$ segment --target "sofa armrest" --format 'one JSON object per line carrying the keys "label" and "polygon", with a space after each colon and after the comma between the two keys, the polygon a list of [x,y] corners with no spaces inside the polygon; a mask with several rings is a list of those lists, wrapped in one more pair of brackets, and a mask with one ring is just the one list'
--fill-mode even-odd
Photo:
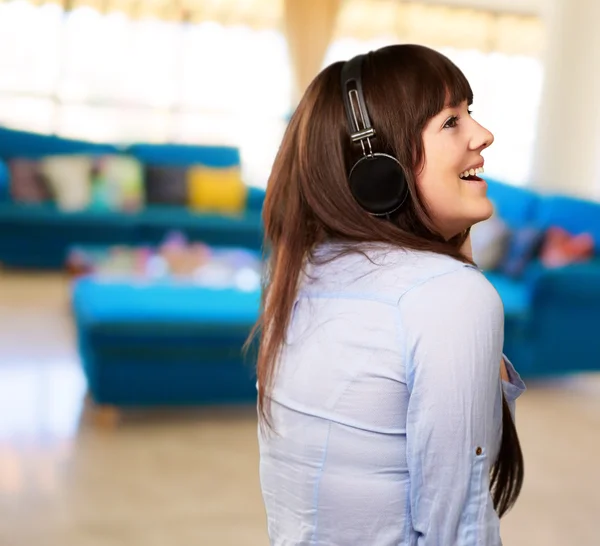
{"label": "sofa armrest", "polygon": [[536,368],[551,374],[559,374],[600,370],[600,259],[595,259],[589,262],[571,265],[555,269],[536,267],[527,279],[531,289],[530,330]]}
{"label": "sofa armrest", "polygon": [[247,203],[246,208],[250,211],[256,211],[260,213],[262,210],[266,193],[264,189],[251,186],[248,188]]}
{"label": "sofa armrest", "polygon": [[0,158],[0,202],[6,202],[10,200],[10,175],[8,167]]}
{"label": "sofa armrest", "polygon": [[561,300],[567,305],[572,305],[578,302],[588,302],[597,301],[600,309],[600,257],[585,263],[578,263],[555,269],[548,269],[538,264],[528,274],[527,280],[533,291],[533,298],[549,298],[556,301]]}

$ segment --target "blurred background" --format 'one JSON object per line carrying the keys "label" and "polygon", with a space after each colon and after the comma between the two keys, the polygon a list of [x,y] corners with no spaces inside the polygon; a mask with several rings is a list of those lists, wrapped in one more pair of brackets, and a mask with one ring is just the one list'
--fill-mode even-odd
{"label": "blurred background", "polygon": [[519,504],[502,522],[505,545],[599,545],[600,471],[597,466],[600,416],[600,129],[600,38],[595,25],[600,18],[600,2],[585,0],[1,0],[0,9],[0,540],[2,546],[266,545],[268,540],[258,477],[253,350],[244,359],[240,349],[257,316],[262,266],[260,213],[270,168],[289,116],[310,80],[326,65],[390,43],[421,43],[445,53],[465,72],[474,89],[474,117],[496,135],[495,144],[485,152],[489,192],[497,214],[472,230],[475,259],[501,295],[505,309],[505,350],[530,387],[518,402],[517,420],[526,462],[526,480]]}

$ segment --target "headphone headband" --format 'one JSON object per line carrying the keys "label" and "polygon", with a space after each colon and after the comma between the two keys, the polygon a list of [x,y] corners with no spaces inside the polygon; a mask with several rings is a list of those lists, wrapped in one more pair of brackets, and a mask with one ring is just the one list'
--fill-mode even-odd
{"label": "headphone headband", "polygon": [[362,142],[375,136],[375,132],[371,124],[363,93],[362,82],[362,64],[367,55],[362,54],[355,57],[345,63],[341,73],[343,96],[352,142]]}

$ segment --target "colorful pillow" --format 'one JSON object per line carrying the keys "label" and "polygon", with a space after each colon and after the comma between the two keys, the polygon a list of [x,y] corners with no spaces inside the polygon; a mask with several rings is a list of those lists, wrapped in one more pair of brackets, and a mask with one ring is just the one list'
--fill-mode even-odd
{"label": "colorful pillow", "polygon": [[187,202],[187,187],[186,183],[187,171],[187,167],[168,166],[148,165],[145,170],[145,193],[147,203],[155,204],[176,205],[185,205]]}
{"label": "colorful pillow", "polygon": [[527,226],[515,230],[511,233],[508,244],[507,250],[498,267],[499,271],[515,279],[521,278],[527,267],[534,259],[538,257],[544,238],[544,230],[533,226]]}
{"label": "colorful pillow", "polygon": [[88,207],[90,200],[90,180],[92,163],[90,157],[83,155],[58,155],[42,158],[40,165],[42,175],[46,177],[57,205],[61,209],[67,211],[83,210]]}
{"label": "colorful pillow", "polygon": [[239,167],[218,169],[201,166],[194,166],[189,169],[187,176],[188,200],[190,207],[195,210],[206,212],[233,213],[240,213],[245,209],[248,189],[241,177],[241,171]]}
{"label": "colorful pillow", "polygon": [[52,199],[52,193],[50,189],[48,181],[41,171],[41,166],[39,162],[34,160],[20,159],[14,159],[9,162],[10,180],[10,191],[12,199],[16,202],[27,203],[39,203],[48,201]]}
{"label": "colorful pillow", "polygon": [[582,233],[577,235],[573,235],[560,227],[551,227],[547,231],[544,243],[541,252],[540,258],[543,265],[548,268],[556,268],[575,263],[587,261],[593,257],[594,253],[594,240],[591,234],[587,233]]}
{"label": "colorful pillow", "polygon": [[97,158],[93,161],[93,169],[91,179],[92,193],[93,199],[90,206],[97,208],[105,208],[122,211],[135,211],[141,209],[144,203],[143,170],[142,164],[135,158],[126,156],[108,155]]}

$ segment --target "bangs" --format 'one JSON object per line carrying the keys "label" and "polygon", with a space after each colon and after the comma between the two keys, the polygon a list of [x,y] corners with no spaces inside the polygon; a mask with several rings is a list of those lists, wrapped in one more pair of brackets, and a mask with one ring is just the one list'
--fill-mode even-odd
{"label": "bangs", "polygon": [[445,93],[446,97],[446,104],[455,107],[464,101],[466,101],[470,106],[473,102],[473,93],[469,83],[463,73],[455,66],[450,78],[446,85]]}
{"label": "bangs", "polygon": [[423,84],[422,94],[425,103],[423,109],[423,113],[427,119],[432,118],[448,106],[452,107],[456,107],[464,101],[471,105],[473,101],[473,93],[470,84],[461,70],[451,61],[446,57],[442,55],[434,55],[430,60],[430,70],[422,72]]}

